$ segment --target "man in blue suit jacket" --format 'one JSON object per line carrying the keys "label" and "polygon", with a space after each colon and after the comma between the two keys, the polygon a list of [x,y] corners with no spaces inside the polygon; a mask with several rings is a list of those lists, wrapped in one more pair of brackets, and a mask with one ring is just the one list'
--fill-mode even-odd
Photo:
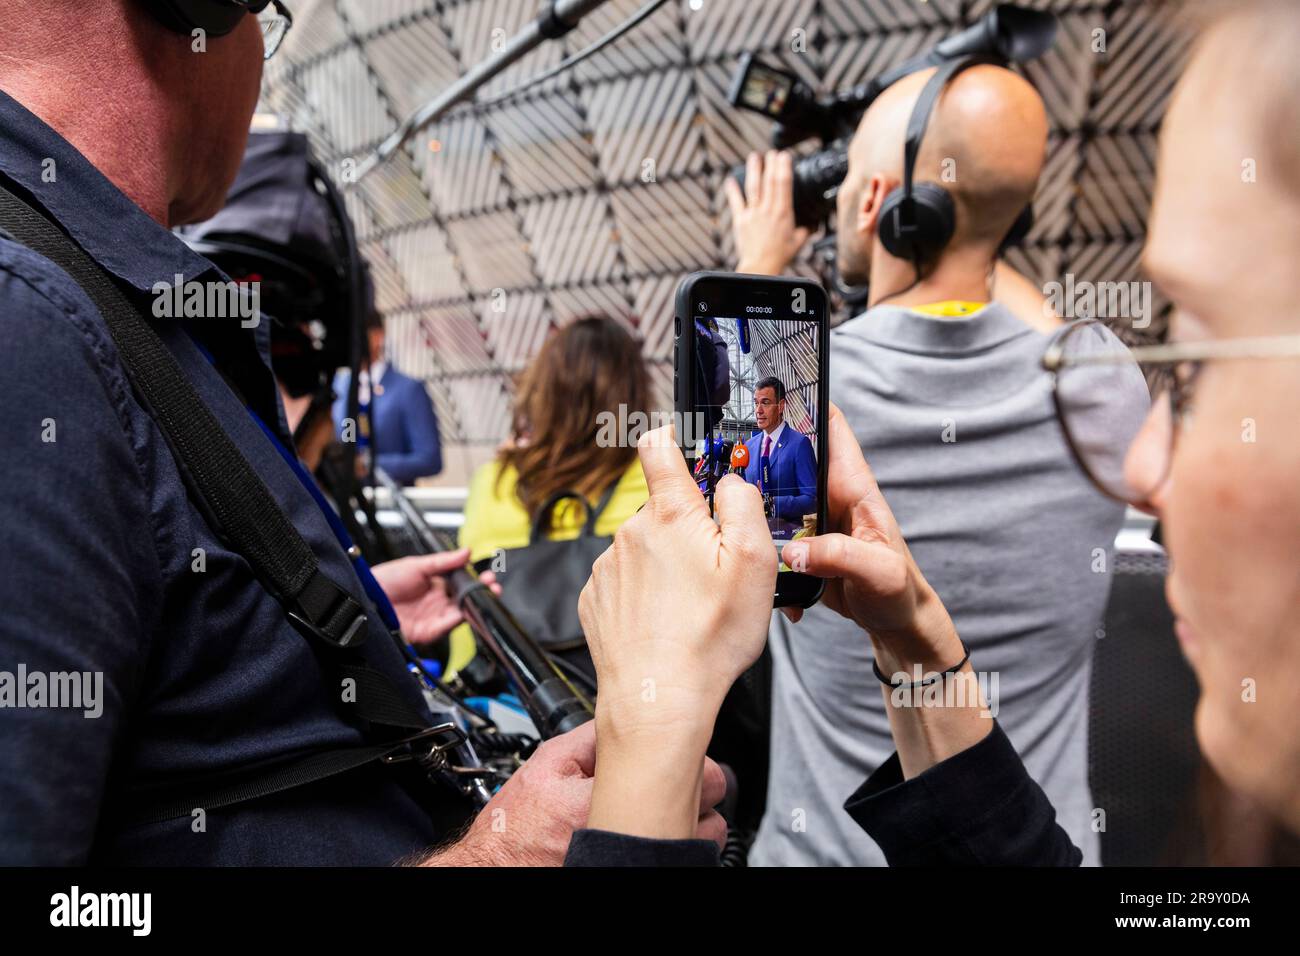
{"label": "man in blue suit jacket", "polygon": [[[376,358],[361,383],[361,402],[363,406],[369,401],[372,432],[369,440],[377,455],[378,465],[399,484],[413,484],[418,477],[435,477],[442,469],[439,429],[436,414],[423,383],[399,372],[384,360],[384,329],[377,315],[368,329],[371,356]],[[343,371],[335,382],[337,397],[332,409],[337,433],[342,435],[349,375]]]}
{"label": "man in blue suit jacket", "polygon": [[784,421],[786,391],[782,382],[773,376],[759,380],[755,388],[755,417],[759,430],[745,443],[751,456],[743,474],[745,480],[758,486],[771,505],[769,523],[774,539],[789,539],[802,527],[804,515],[816,513],[817,464],[811,441]]}

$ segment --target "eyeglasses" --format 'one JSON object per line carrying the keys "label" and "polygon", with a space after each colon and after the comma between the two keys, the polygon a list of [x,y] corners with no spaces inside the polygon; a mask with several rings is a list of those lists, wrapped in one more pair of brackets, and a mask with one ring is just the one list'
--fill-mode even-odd
{"label": "eyeglasses", "polygon": [[1125,346],[1100,320],[1074,322],[1055,337],[1041,361],[1045,369],[1052,373],[1055,408],[1069,445],[1080,466],[1097,487],[1112,498],[1140,507],[1150,507],[1151,498],[1168,477],[1177,435],[1190,420],[1191,401],[1203,366],[1208,361],[1248,359],[1300,358],[1300,335],[1216,340],[1134,347]]}
{"label": "eyeglasses", "polygon": [[250,6],[250,11],[255,13],[262,30],[264,46],[264,60],[269,60],[279,48],[293,23],[292,15],[288,8],[279,0],[262,1],[260,7],[256,2]]}

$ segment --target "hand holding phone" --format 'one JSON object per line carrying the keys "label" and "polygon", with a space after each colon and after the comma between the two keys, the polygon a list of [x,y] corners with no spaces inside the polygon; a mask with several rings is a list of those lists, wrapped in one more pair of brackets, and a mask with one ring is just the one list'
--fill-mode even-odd
{"label": "hand holding phone", "polygon": [[770,598],[778,571],[756,491],[734,475],[724,475],[716,485],[716,515],[711,515],[669,429],[658,429],[641,436],[637,450],[650,493],[646,505],[618,529],[614,545],[597,559],[579,601],[579,613],[596,668],[600,692],[596,700],[597,772],[588,826],[663,838],[695,836],[700,800],[702,763],[719,710],[729,689],[763,652],[771,613]]}

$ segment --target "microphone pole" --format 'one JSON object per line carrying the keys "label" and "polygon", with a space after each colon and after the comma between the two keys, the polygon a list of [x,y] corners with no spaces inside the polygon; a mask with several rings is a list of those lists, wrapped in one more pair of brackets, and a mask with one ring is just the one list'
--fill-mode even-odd
{"label": "microphone pole", "polygon": [[499,74],[548,40],[564,36],[574,28],[582,18],[604,4],[607,0],[552,0],[537,17],[504,44],[501,50],[473,67],[435,99],[412,114],[369,155],[357,165],[352,181],[353,186],[394,154],[417,132],[440,118],[458,103],[468,98]]}
{"label": "microphone pole", "polygon": [[[576,689],[533,638],[525,632],[499,598],[468,569],[461,568],[446,575],[451,592],[470,625],[514,684],[530,716],[544,739],[564,733],[592,719],[595,715],[592,703]],[[395,506],[427,553],[442,553],[457,550],[448,533],[433,529],[392,478],[376,465],[373,473],[389,493]]]}

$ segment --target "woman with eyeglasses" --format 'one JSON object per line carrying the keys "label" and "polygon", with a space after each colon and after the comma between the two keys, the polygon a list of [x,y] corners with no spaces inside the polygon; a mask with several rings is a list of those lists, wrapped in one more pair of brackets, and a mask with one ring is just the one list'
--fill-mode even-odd
{"label": "woman with eyeglasses", "polygon": [[[1104,491],[1158,515],[1171,561],[1167,590],[1181,646],[1201,685],[1195,732],[1209,763],[1230,785],[1255,799],[1292,831],[1300,830],[1300,546],[1300,146],[1300,7],[1287,0],[1249,0],[1216,17],[1202,36],[1165,118],[1145,268],[1177,305],[1168,344],[1127,349],[1086,321],[1065,328],[1043,360],[1054,379],[1058,415],[1080,465]],[[651,501],[596,566],[581,603],[584,623],[600,676],[596,779],[589,824],[573,841],[586,851],[606,840],[624,862],[710,861],[707,845],[691,840],[711,702],[759,655],[767,617],[753,612],[771,592],[776,563],[763,545],[761,503],[739,482],[718,485],[718,526],[691,503],[689,475],[670,438],[656,434],[640,448]],[[785,559],[828,579],[824,603],[859,624],[870,638],[898,752],[848,799],[846,809],[880,845],[890,863],[1077,864],[1081,855],[1054,819],[1054,810],[980,700],[972,663],[942,604],[917,568],[850,430],[836,411],[829,425],[830,534],[788,544]],[[665,641],[664,607],[691,606]],[[652,704],[635,692],[648,679],[658,688]]]}

